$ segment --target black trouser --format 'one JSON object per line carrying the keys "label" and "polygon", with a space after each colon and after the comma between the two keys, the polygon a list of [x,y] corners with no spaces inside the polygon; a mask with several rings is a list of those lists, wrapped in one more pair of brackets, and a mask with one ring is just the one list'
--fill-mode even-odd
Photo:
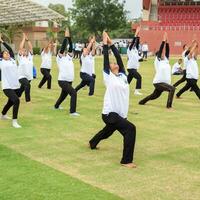
{"label": "black trouser", "polygon": [[78,58],[78,53],[75,49],[74,51],[74,57],[75,59]]}
{"label": "black trouser", "polygon": [[179,97],[185,92],[191,88],[193,92],[194,91],[195,92],[199,99],[200,99],[200,90],[197,84],[197,80],[195,79],[186,79],[187,83],[186,84],[176,95],[178,97]]}
{"label": "black trouser", "polygon": [[25,91],[25,96],[26,102],[30,102],[31,100],[30,94],[31,84],[30,85],[31,80],[30,82],[27,78],[22,78],[20,79],[19,80],[20,84],[21,83],[20,91],[21,89],[22,93]]}
{"label": "black trouser", "polygon": [[108,138],[117,130],[121,133],[124,139],[123,144],[123,155],[121,161],[122,164],[132,163],[133,159],[134,150],[136,137],[136,129],[135,125],[130,122],[126,119],[123,118],[116,113],[112,112],[107,115],[102,115],[102,118],[106,125],[103,129],[92,138],[89,142],[92,149],[95,149],[98,144],[100,141]]}
{"label": "black trouser", "polygon": [[2,111],[2,115],[6,115],[9,109],[13,106],[13,119],[17,119],[18,117],[18,113],[20,102],[19,96],[20,97],[22,93],[21,89],[11,90],[13,89],[4,89],[3,91],[4,93],[8,98],[7,104],[4,107]]}
{"label": "black trouser", "polygon": [[172,107],[173,99],[175,91],[175,87],[170,85],[166,83],[156,83],[158,84],[154,84],[155,89],[153,93],[145,98],[138,103],[142,105],[143,105],[149,101],[149,100],[153,100],[156,99],[161,96],[162,92],[166,91],[169,92],[167,103],[167,108],[171,108]]}
{"label": "black trouser", "polygon": [[61,91],[60,97],[58,99],[55,105],[55,108],[59,108],[60,105],[65,99],[68,95],[68,93],[71,97],[70,104],[70,113],[72,113],[76,112],[77,96],[76,90],[72,87],[72,82],[62,81],[58,81],[58,83],[62,90]]}
{"label": "black trouser", "polygon": [[183,75],[183,72],[179,71],[181,72],[176,72],[172,74],[174,75]]}
{"label": "black trouser", "polygon": [[42,82],[40,82],[38,87],[41,88],[47,81],[47,88],[50,89],[51,89],[51,80],[52,78],[50,72],[51,70],[50,69],[42,68],[40,70],[43,75],[43,77],[41,81]]}
{"label": "black trouser", "polygon": [[181,79],[176,82],[173,86],[176,87],[185,81],[186,81],[186,70],[183,70],[183,75]]}
{"label": "black trouser", "polygon": [[81,51],[76,51],[75,49],[74,53],[74,57],[75,59],[78,58],[78,60],[81,56]]}
{"label": "black trouser", "polygon": [[80,76],[82,80],[80,84],[75,88],[76,91],[80,90],[82,88],[87,85],[89,86],[89,94],[91,97],[94,93],[95,83],[95,75],[91,76],[89,74],[80,72]]}
{"label": "black trouser", "polygon": [[141,89],[142,82],[142,78],[140,74],[138,73],[137,69],[128,69],[128,71],[129,73],[127,78],[129,85],[134,77],[137,81],[136,82],[136,89]]}
{"label": "black trouser", "polygon": [[143,60],[144,58],[147,59],[147,56],[148,52],[147,51],[143,51]]}

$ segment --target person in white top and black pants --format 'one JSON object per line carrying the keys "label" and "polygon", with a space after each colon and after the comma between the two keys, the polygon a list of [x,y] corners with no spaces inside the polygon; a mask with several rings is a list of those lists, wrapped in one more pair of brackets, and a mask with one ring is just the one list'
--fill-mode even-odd
{"label": "person in white top and black pants", "polygon": [[2,40],[1,35],[0,37],[0,41],[4,46],[7,50],[3,51],[0,56],[0,64],[2,83],[2,89],[4,93],[8,98],[8,102],[7,103],[4,107],[2,111],[2,115],[1,119],[11,119],[6,115],[10,108],[13,106],[13,115],[12,126],[15,128],[21,128],[17,121],[18,117],[18,113],[19,109],[20,101],[19,97],[21,96],[22,92],[20,89],[20,84],[18,78],[18,71],[17,64],[15,60],[14,53],[11,47]]}
{"label": "person in white top and black pants", "polygon": [[43,77],[38,86],[38,88],[42,88],[42,87],[47,81],[47,89],[51,89],[51,83],[52,77],[50,73],[52,66],[52,55],[54,51],[54,46],[53,42],[51,42],[42,50],[41,57],[42,59],[41,68],[40,70],[43,75]]}
{"label": "person in white top and black pants", "polygon": [[183,75],[181,79],[176,82],[173,86],[176,87],[182,83],[186,81],[186,70],[185,61],[186,53],[188,50],[188,48],[186,44],[183,46],[182,58],[183,62]]}
{"label": "person in white top and black pants", "polygon": [[[125,72],[124,66],[120,55],[117,49],[113,44],[106,32],[103,32],[103,39],[104,69],[103,73],[104,77],[104,81],[106,86],[106,90],[104,98],[104,102],[102,114],[102,118],[106,126],[89,141],[89,145],[91,149],[96,149],[100,141],[109,138],[117,129],[121,133],[124,139],[124,143],[123,154],[121,161],[121,165],[127,167],[134,168],[137,166],[133,162],[133,157],[135,144],[136,134],[136,129],[135,125],[128,121],[127,119],[129,104],[129,86]],[[109,62],[108,43],[117,61],[117,64]]]}
{"label": "person in white top and black pants", "polygon": [[[59,71],[58,79],[58,83],[61,89],[61,93],[55,105],[55,109],[60,109],[61,107],[60,108],[61,103],[65,100],[68,94],[71,96],[70,107],[70,114],[74,116],[79,116],[79,115],[76,111],[77,99],[77,95],[76,90],[72,87],[72,83],[74,80],[74,71],[73,56],[73,52],[72,54],[73,48],[72,43],[70,35],[69,30],[66,30],[65,33],[65,37],[63,41],[62,46],[58,54],[56,59]],[[67,47],[67,42],[69,42],[69,47],[68,52],[64,52]]]}
{"label": "person in white top and black pants", "polygon": [[183,69],[182,71],[181,65],[183,61],[182,59],[179,59],[178,62],[175,63],[172,68],[172,75],[182,75],[183,73]]}
{"label": "person in white top and black pants", "polygon": [[[26,102],[30,102],[31,100],[30,92],[31,86],[31,84],[30,83],[33,78],[33,50],[31,42],[28,39],[27,35],[24,32],[23,34],[23,38],[20,44],[20,46],[18,54],[18,65],[19,81],[21,85],[21,91],[25,91],[25,98]],[[28,51],[24,48],[25,44],[26,40],[28,44]]]}
{"label": "person in white top and black pants", "polygon": [[191,88],[195,93],[200,100],[200,90],[197,84],[197,83],[199,76],[199,71],[197,62],[198,48],[198,43],[199,42],[195,41],[192,46],[185,59],[186,67],[186,79],[187,83],[186,84],[176,95],[177,98],[181,98],[179,97],[185,92]]}
{"label": "person in white top and black pants", "polygon": [[[145,98],[138,103],[141,105],[142,105],[146,104],[149,100],[153,100],[156,99],[161,96],[161,94],[165,91],[169,92],[167,103],[167,108],[171,108],[172,107],[173,99],[175,91],[175,87],[171,85],[171,67],[169,63],[169,56],[170,50],[167,35],[167,33],[165,33],[159,50],[156,54],[155,62],[154,62],[156,73],[153,82],[155,89],[153,93]],[[163,55],[163,51],[164,47],[166,48],[165,51],[165,55]]]}
{"label": "person in white top and black pants", "polygon": [[143,94],[138,91],[141,89],[142,85],[142,78],[138,71],[140,65],[139,60],[142,58],[139,55],[138,51],[139,47],[139,40],[140,40],[138,36],[139,35],[140,27],[141,26],[137,27],[135,35],[131,44],[128,48],[127,52],[128,60],[128,64],[127,68],[128,72],[128,77],[127,77],[129,85],[134,77],[137,81],[136,84],[136,88],[134,94],[137,95],[141,95]]}
{"label": "person in white top and black pants", "polygon": [[[81,83],[74,89],[78,92],[79,90],[87,85],[89,86],[89,96],[91,96],[94,94],[95,82],[95,78],[96,78],[94,70],[94,62],[95,50],[95,46],[96,40],[95,42],[95,37],[92,37],[92,40],[91,38],[87,47],[83,49],[83,52],[81,56],[81,69],[80,76],[82,80]],[[92,52],[91,50],[92,48]]]}

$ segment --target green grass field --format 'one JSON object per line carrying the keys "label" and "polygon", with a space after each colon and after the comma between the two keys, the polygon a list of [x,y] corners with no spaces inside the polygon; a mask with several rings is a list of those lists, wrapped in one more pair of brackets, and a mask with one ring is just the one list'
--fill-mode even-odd
{"label": "green grass field", "polygon": [[[165,108],[167,94],[163,94],[160,99],[150,102],[144,106],[138,105],[138,101],[153,90],[152,80],[154,74],[153,59],[143,62],[139,71],[143,77],[143,97],[138,97],[133,95],[135,80],[131,85],[129,120],[137,126],[137,140],[134,160],[138,167],[137,169],[127,169],[119,165],[122,151],[122,136],[117,132],[109,139],[100,143],[100,151],[92,151],[87,148],[88,140],[104,126],[101,117],[103,98],[105,89],[102,79],[102,58],[98,57],[96,61],[96,75],[97,73],[95,96],[88,97],[88,90],[81,90],[78,94],[78,105],[77,110],[82,116],[75,118],[69,116],[69,97],[62,105],[65,109],[61,111],[53,110],[53,106],[60,92],[57,82],[57,68],[55,64],[55,58],[52,72],[53,78],[52,90],[36,88],[42,76],[38,70],[38,79],[32,81],[32,104],[25,104],[24,95],[21,99],[19,122],[24,128],[17,130],[11,127],[10,121],[0,121],[0,200],[41,200],[106,199],[151,200],[198,200],[200,196],[200,117],[200,103],[194,93],[188,92],[183,95],[183,99],[174,101],[174,109],[170,111]],[[73,86],[79,84],[79,64],[76,60],[76,78]],[[7,100],[0,91],[0,110]],[[39,70],[40,62],[39,57],[35,57],[35,64]],[[173,82],[179,78],[173,76]],[[172,59],[172,63],[176,60]]]}

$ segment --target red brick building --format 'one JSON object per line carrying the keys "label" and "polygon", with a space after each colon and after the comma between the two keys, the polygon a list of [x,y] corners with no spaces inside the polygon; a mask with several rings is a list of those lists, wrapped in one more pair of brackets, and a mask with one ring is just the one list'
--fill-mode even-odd
{"label": "red brick building", "polygon": [[162,38],[162,35],[164,31],[168,32],[172,54],[180,54],[182,51],[182,46],[185,44],[189,44],[193,39],[197,39],[200,43],[200,1],[190,0],[143,0],[143,16],[141,36],[142,42],[147,41],[151,52],[155,52],[159,45]]}

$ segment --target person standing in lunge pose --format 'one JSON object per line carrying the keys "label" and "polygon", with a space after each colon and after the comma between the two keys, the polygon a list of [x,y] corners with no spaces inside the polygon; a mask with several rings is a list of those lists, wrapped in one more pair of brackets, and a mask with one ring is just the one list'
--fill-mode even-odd
{"label": "person standing in lunge pose", "polygon": [[[102,114],[102,118],[106,126],[89,141],[89,145],[91,149],[96,149],[99,142],[110,137],[113,133],[117,130],[122,134],[124,142],[123,155],[121,161],[121,165],[131,168],[135,168],[137,166],[133,162],[133,157],[135,145],[136,135],[136,129],[135,125],[128,121],[127,119],[129,104],[129,86],[125,72],[125,69],[120,55],[117,49],[113,44],[106,32],[103,32],[103,43],[104,65],[103,73],[104,75],[104,81],[106,86],[106,90],[104,98],[104,102]],[[116,59],[117,63],[110,63],[109,60],[108,45],[109,45]]]}
{"label": "person standing in lunge pose", "polygon": [[[170,50],[168,40],[167,33],[164,33],[163,40],[160,47],[159,51],[156,54],[156,56],[154,64],[156,72],[153,82],[155,89],[152,94],[148,96],[139,102],[140,105],[144,105],[145,104],[150,100],[154,100],[160,97],[163,92],[166,91],[169,93],[166,107],[169,108],[171,108],[172,107],[173,99],[175,91],[175,87],[171,85],[171,67],[169,63],[169,58]],[[165,54],[163,54],[163,50],[165,46]]]}
{"label": "person standing in lunge pose", "polygon": [[52,66],[52,55],[54,51],[54,46],[53,42],[49,42],[49,44],[42,50],[41,57],[42,59],[41,68],[40,70],[43,75],[43,77],[38,86],[38,88],[42,88],[42,87],[47,81],[47,89],[51,89],[51,83],[52,77],[50,73]]}
{"label": "person standing in lunge pose", "polygon": [[142,95],[142,93],[140,93],[140,90],[142,86],[142,78],[138,71],[140,65],[139,60],[142,58],[139,55],[138,51],[139,47],[139,43],[140,37],[139,39],[140,26],[138,26],[136,30],[135,35],[131,44],[128,48],[127,52],[128,60],[128,64],[127,68],[128,72],[128,77],[127,77],[129,85],[134,77],[136,80],[136,86],[134,94],[137,95]]}
{"label": "person standing in lunge pose", "polygon": [[199,71],[197,62],[198,48],[199,43],[195,41],[190,49],[190,50],[188,53],[190,54],[186,55],[186,62],[185,60],[186,68],[186,79],[187,83],[186,84],[176,95],[177,98],[181,98],[179,97],[185,92],[191,88],[195,93],[200,100],[200,90],[197,84],[197,83],[199,76]]}
{"label": "person standing in lunge pose", "polygon": [[[62,46],[57,56],[57,63],[59,71],[58,80],[58,85],[59,85],[61,89],[61,93],[54,107],[56,108],[54,109],[61,109],[60,105],[65,99],[68,95],[68,93],[71,97],[70,106],[70,115],[74,116],[78,116],[80,115],[76,112],[77,96],[76,90],[72,87],[72,83],[74,80],[74,70],[73,55],[72,50],[73,52],[72,41],[70,35],[69,30],[66,30],[65,33],[65,37],[63,41]],[[67,47],[67,42],[69,43],[69,47],[68,52],[64,52]]]}
{"label": "person standing in lunge pose", "polygon": [[[30,83],[33,78],[33,50],[32,45],[27,36],[24,32],[23,34],[23,37],[21,42],[18,54],[18,64],[19,81],[21,85],[21,91],[25,91],[25,98],[26,102],[30,102],[31,101],[31,97],[30,93],[31,85]],[[28,44],[28,52],[25,48],[25,42],[29,43]]]}
{"label": "person standing in lunge pose", "polygon": [[13,115],[12,126],[15,128],[21,128],[21,127],[18,123],[17,118],[18,120],[18,113],[20,102],[19,96],[20,97],[22,93],[20,89],[20,84],[18,78],[18,70],[14,55],[14,53],[12,49],[8,44],[4,42],[0,34],[0,41],[4,46],[7,50],[5,50],[1,52],[0,59],[1,79],[2,83],[2,89],[4,93],[8,98],[7,104],[3,107],[1,119],[4,120],[10,119],[7,115],[7,113],[12,106],[13,108]]}
{"label": "person standing in lunge pose", "polygon": [[81,83],[74,89],[78,92],[79,90],[87,85],[89,86],[89,96],[92,96],[94,93],[95,85],[94,62],[95,50],[95,46],[96,40],[95,42],[95,37],[92,37],[90,40],[88,45],[86,49],[85,47],[81,56],[81,69],[80,76],[82,80]]}

